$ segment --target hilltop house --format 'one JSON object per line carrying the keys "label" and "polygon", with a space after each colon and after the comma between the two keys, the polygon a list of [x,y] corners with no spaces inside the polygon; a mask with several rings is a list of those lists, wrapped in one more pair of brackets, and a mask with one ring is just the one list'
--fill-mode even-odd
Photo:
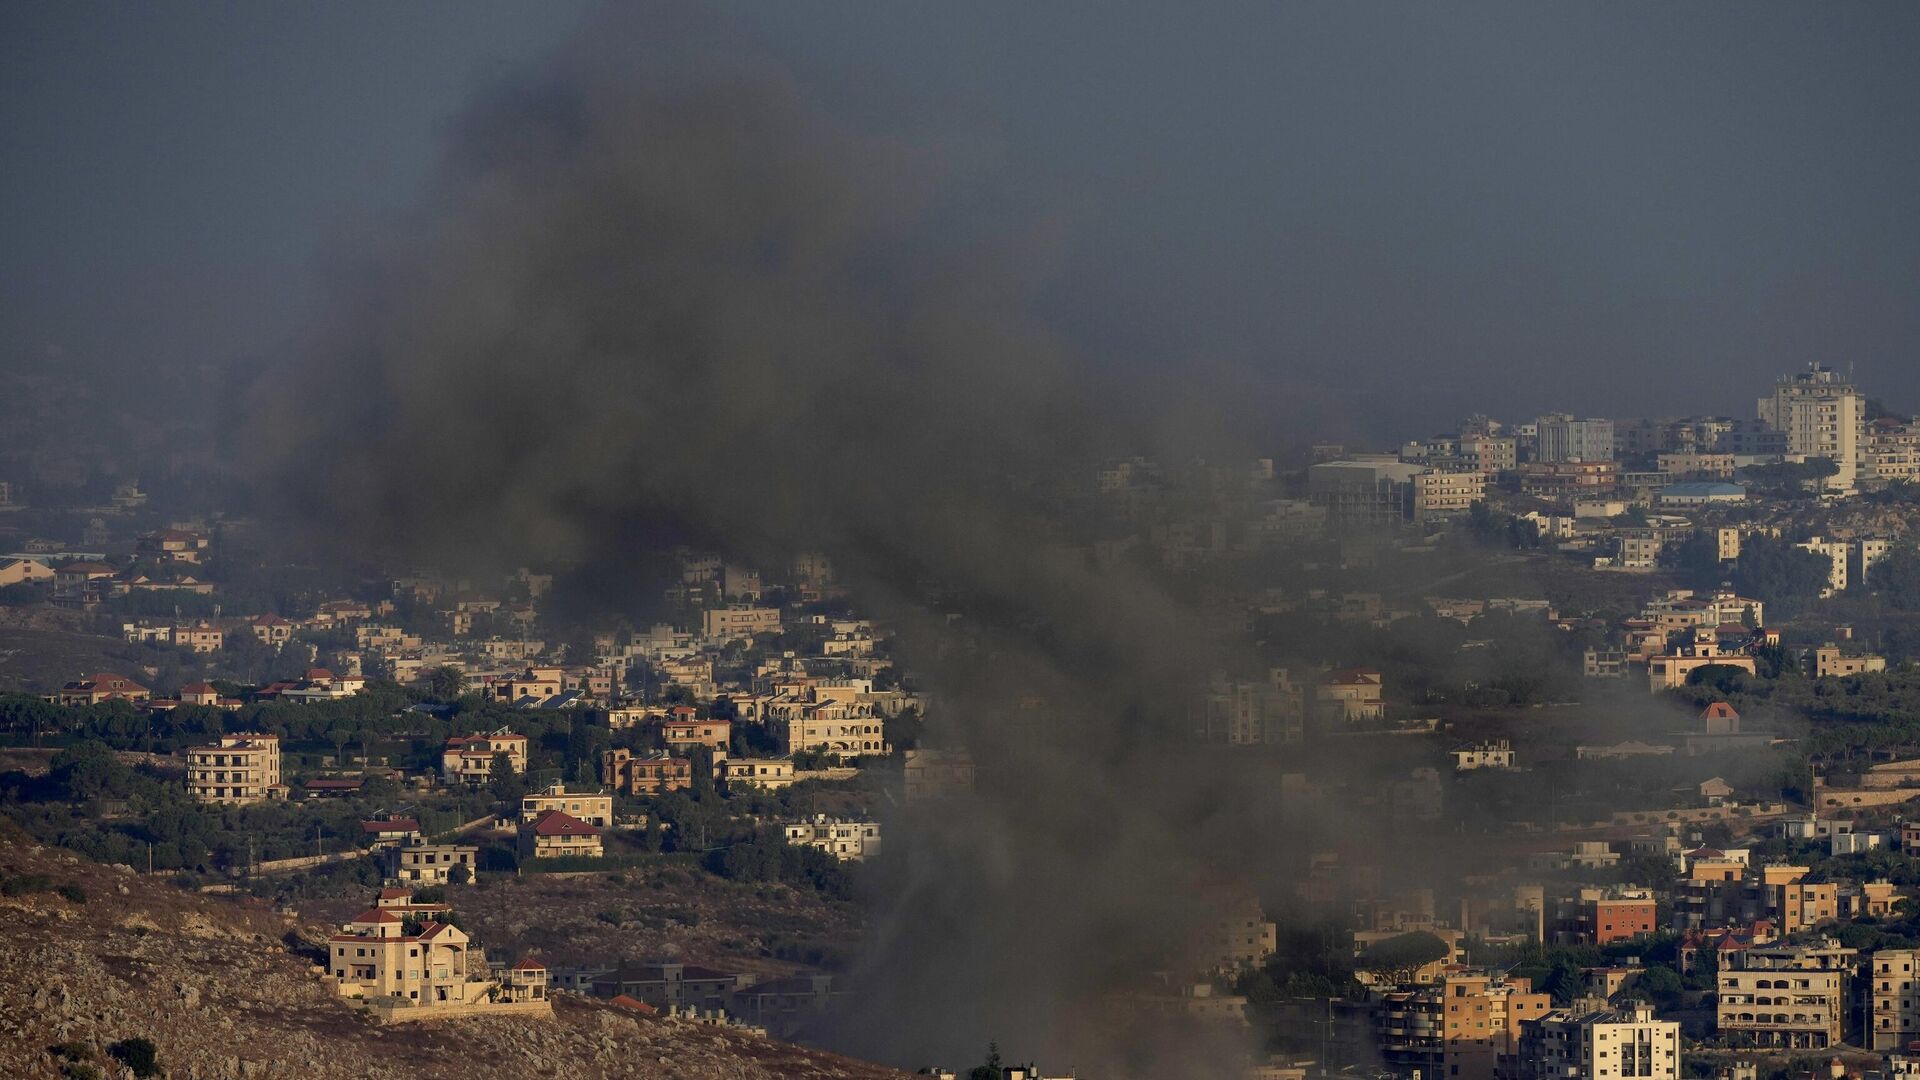
{"label": "hilltop house", "polygon": [[446,783],[462,782],[473,786],[485,783],[491,776],[493,760],[496,754],[504,754],[510,771],[517,774],[526,772],[528,757],[528,738],[503,727],[490,733],[452,737],[447,740],[442,754],[442,772]]}
{"label": "hilltop house", "polygon": [[433,919],[444,912],[443,906],[384,905],[379,901],[356,916],[328,939],[327,980],[339,996],[367,1000],[387,1022],[504,1012],[550,1014],[546,968],[527,958],[496,979],[480,952],[460,927]]}
{"label": "hilltop house", "polygon": [[604,856],[604,846],[600,829],[561,810],[545,810],[529,821],[522,823],[520,830],[520,853],[522,857],[541,858],[576,857],[598,858]]}

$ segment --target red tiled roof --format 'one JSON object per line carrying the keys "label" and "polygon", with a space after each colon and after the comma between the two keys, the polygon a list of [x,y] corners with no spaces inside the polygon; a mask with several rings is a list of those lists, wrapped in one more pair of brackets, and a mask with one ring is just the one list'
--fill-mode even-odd
{"label": "red tiled roof", "polygon": [[609,1000],[612,1005],[651,1016],[658,1015],[658,1011],[655,1007],[624,994],[620,994]]}
{"label": "red tiled roof", "polygon": [[525,956],[513,966],[511,970],[546,970],[545,966],[541,964],[530,956]]}
{"label": "red tiled roof", "polygon": [[393,887],[388,887],[378,890],[377,899],[390,899],[411,898],[412,894],[411,890]]}
{"label": "red tiled roof", "polygon": [[595,827],[562,811],[556,810],[549,810],[537,817],[530,827],[536,836],[584,836],[597,835],[600,831]]}
{"label": "red tiled roof", "polygon": [[1739,714],[1727,702],[1715,702],[1706,707],[1701,715],[1703,719],[1710,718],[1738,718]]}
{"label": "red tiled roof", "polygon": [[417,820],[411,819],[391,819],[383,820],[361,821],[361,828],[364,834],[375,834],[385,832],[421,832],[422,828]]}
{"label": "red tiled roof", "polygon": [[202,695],[211,694],[218,695],[217,689],[207,682],[197,682],[182,687],[180,691],[182,695],[189,694]]}
{"label": "red tiled roof", "polygon": [[374,907],[366,910],[349,921],[353,923],[397,923],[404,922],[401,918],[384,909]]}

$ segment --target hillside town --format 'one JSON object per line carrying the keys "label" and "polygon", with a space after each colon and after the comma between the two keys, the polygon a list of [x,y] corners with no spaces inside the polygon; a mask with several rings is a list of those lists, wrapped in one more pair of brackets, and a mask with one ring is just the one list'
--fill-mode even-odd
{"label": "hillside town", "polygon": [[[1818,366],[1780,379],[1748,419],[1604,420],[1561,414],[1511,426],[1482,417],[1387,452],[1318,445],[1247,467],[1128,459],[1091,467],[1058,511],[1100,537],[1076,552],[1092,564],[1127,562],[1195,594],[1194,625],[1251,641],[1250,660],[1197,671],[1164,736],[1220,771],[1258,776],[1303,844],[1283,877],[1209,871],[1192,940],[1151,979],[1111,989],[1112,1009],[1255,1034],[1244,1075],[1302,1080],[1351,1073],[1474,1080],[1899,1075],[1920,1068],[1920,853],[1920,496],[1920,423],[1887,413],[1835,370]],[[36,507],[35,493],[61,490],[44,458],[17,467],[0,520],[3,633],[4,812],[28,835],[109,864],[336,915],[316,977],[387,1022],[540,1015],[562,994],[804,1042],[847,1004],[852,928],[754,950],[675,943],[673,892],[598,910],[599,936],[546,933],[501,903],[532,883],[686,875],[849,912],[860,880],[912,852],[911,809],[968,797],[1001,766],[969,752],[961,718],[907,667],[897,625],[862,611],[828,555],[802,552],[776,567],[683,547],[641,617],[581,618],[565,565],[476,578],[421,566],[381,577],[295,567],[246,515],[167,513],[129,475],[106,505]],[[651,953],[604,947],[642,924]],[[1004,1077],[1058,1075],[1009,1064]]]}

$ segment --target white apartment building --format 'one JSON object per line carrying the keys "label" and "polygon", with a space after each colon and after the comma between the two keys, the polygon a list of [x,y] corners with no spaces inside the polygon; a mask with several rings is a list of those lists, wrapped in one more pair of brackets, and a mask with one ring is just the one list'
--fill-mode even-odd
{"label": "white apartment building", "polygon": [[1877,1051],[1905,1049],[1920,1038],[1920,950],[1880,950],[1872,954],[1868,966],[1870,1008],[1867,1037],[1870,1048]]}
{"label": "white apartment building", "polygon": [[817,814],[813,819],[782,824],[787,844],[815,848],[842,860],[858,860],[878,854],[881,842],[880,827],[876,822],[860,820],[844,821]]}
{"label": "white apartment building", "polygon": [[1551,414],[1537,418],[1535,426],[1536,435],[1534,461],[1546,463],[1610,461],[1615,457],[1614,422],[1608,419],[1577,419],[1569,414]]}
{"label": "white apartment building", "polygon": [[1656,1020],[1650,1006],[1639,1005],[1629,1009],[1579,1013],[1557,1009],[1538,1019],[1524,1021],[1517,1051],[1515,1074],[1528,1080],[1621,1080],[1626,1077],[1653,1080],[1677,1080],[1681,1063],[1679,1022]]}
{"label": "white apartment building", "polygon": [[1827,458],[1837,464],[1839,471],[1825,482],[1829,490],[1846,491],[1853,489],[1859,475],[1861,435],[1864,424],[1864,400],[1855,387],[1830,368],[1812,364],[1807,371],[1780,378],[1771,395],[1757,400],[1757,417],[1770,428],[1785,434],[1789,454]]}

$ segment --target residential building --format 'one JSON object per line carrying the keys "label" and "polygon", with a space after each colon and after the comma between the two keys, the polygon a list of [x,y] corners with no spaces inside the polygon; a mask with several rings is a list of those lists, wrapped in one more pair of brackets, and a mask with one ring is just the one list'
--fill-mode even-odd
{"label": "residential building", "polygon": [[327,984],[341,997],[366,1000],[391,1021],[430,1019],[437,1017],[483,1015],[488,1011],[550,1015],[549,974],[545,967],[528,956],[495,977],[483,953],[459,927],[438,919],[450,910],[447,906],[389,902],[385,890],[375,905],[360,913],[327,940]]}
{"label": "residential building", "polygon": [[1823,483],[1828,490],[1850,491],[1857,482],[1861,465],[1860,446],[1865,400],[1855,387],[1831,368],[1815,364],[1805,372],[1781,377],[1770,396],[1758,399],[1757,416],[1766,427],[1785,435],[1787,453],[1810,458],[1824,458],[1833,461],[1839,471]]}
{"label": "residential building", "polygon": [[505,755],[507,769],[520,775],[526,771],[528,759],[528,740],[526,736],[514,733],[509,728],[503,727],[489,733],[452,737],[447,740],[442,754],[442,774],[447,783],[483,784],[490,779],[496,755]]}
{"label": "residential building", "polygon": [[1519,467],[1522,491],[1526,493],[1546,498],[1576,499],[1613,491],[1620,483],[1618,463],[1609,461],[1529,462]]}
{"label": "residential building", "polygon": [[735,787],[756,787],[768,790],[776,790],[789,786],[795,782],[795,767],[790,758],[729,758],[722,765],[723,776],[731,789]]}
{"label": "residential building", "polygon": [[1909,1051],[1920,1038],[1920,950],[1880,950],[1871,954],[1867,967],[1869,1008],[1867,1036],[1870,1048],[1877,1051]]}
{"label": "residential building", "polygon": [[1629,1078],[1679,1080],[1681,1060],[1680,1023],[1656,1019],[1650,1006],[1638,1004],[1621,1010],[1554,1010],[1537,1019],[1525,1022],[1509,1067],[1503,1071],[1504,1080],[1625,1080]]}
{"label": "residential building", "polygon": [[522,857],[541,858],[574,857],[597,858],[604,856],[602,830],[563,811],[548,809],[522,824],[520,831],[520,852]]}
{"label": "residential building", "polygon": [[1375,670],[1363,668],[1348,668],[1332,672],[1317,688],[1316,695],[1323,714],[1348,724],[1379,721],[1384,718],[1383,675]]}
{"label": "residential building", "polygon": [[740,605],[705,610],[702,614],[702,634],[709,639],[720,639],[750,637],[757,633],[778,631],[781,624],[780,609]]}
{"label": "residential building", "polygon": [[112,700],[123,700],[135,705],[145,704],[152,696],[148,688],[124,676],[108,672],[101,672],[77,681],[65,684],[61,691],[49,696],[49,700],[59,704],[76,707],[101,704]]}
{"label": "residential building", "polygon": [[873,821],[832,819],[823,814],[805,820],[783,823],[783,832],[788,844],[815,848],[844,861],[856,861],[879,853],[881,840],[879,824]]}
{"label": "residential building", "polygon": [[1459,516],[1468,512],[1475,503],[1482,502],[1485,497],[1486,475],[1478,471],[1446,471],[1430,470],[1415,476],[1414,519],[1422,522]]}
{"label": "residential building", "polygon": [[1828,597],[1849,588],[1850,546],[1845,540],[1831,540],[1821,537],[1815,537],[1807,541],[1795,544],[1796,548],[1825,558],[1829,561],[1828,584],[1820,595]]}
{"label": "residential building", "polygon": [[1276,669],[1273,678],[1266,682],[1230,679],[1217,674],[1202,692],[1200,704],[1194,715],[1194,736],[1198,741],[1230,745],[1261,745],[1296,742],[1303,738],[1303,719],[1300,693],[1284,669]]}
{"label": "residential building", "polygon": [[1839,647],[1830,644],[1812,649],[1813,671],[1816,678],[1834,677],[1843,678],[1866,673],[1886,671],[1887,666],[1885,658],[1877,655],[1848,655],[1843,653]]}
{"label": "residential building", "polygon": [[1819,945],[1754,947],[1729,955],[1717,976],[1716,1022],[1720,1035],[1745,1037],[1762,1046],[1795,1049],[1825,1049],[1845,1041],[1852,973],[1857,951],[1828,942]]}
{"label": "residential building", "polygon": [[1736,457],[1730,453],[1690,452],[1674,452],[1658,454],[1658,470],[1679,477],[1723,479],[1732,479],[1736,469]]}
{"label": "residential building", "polygon": [[1657,931],[1657,902],[1651,891],[1643,889],[1621,889],[1589,901],[1587,914],[1592,944],[1604,945],[1652,934]]}
{"label": "residential building", "polygon": [[572,790],[563,782],[555,782],[541,792],[527,795],[521,800],[520,819],[523,823],[531,823],[548,811],[557,810],[562,811],[590,825],[603,829],[611,827],[613,822],[613,795],[599,791],[588,792]]}
{"label": "residential building", "polygon": [[905,750],[903,768],[903,796],[909,802],[932,797],[965,793],[973,790],[975,779],[975,766],[971,753],[963,749],[919,749]]}
{"label": "residential building", "polygon": [[1571,414],[1551,414],[1538,418],[1535,424],[1536,438],[1534,461],[1548,463],[1611,461],[1615,455],[1613,421],[1606,419],[1575,419]]}
{"label": "residential building", "polygon": [[614,748],[603,753],[601,782],[605,785],[632,795],[653,795],[690,788],[691,784],[691,762],[686,759],[659,754],[652,756],[640,756],[625,748]]}
{"label": "residential building", "polygon": [[1747,489],[1741,485],[1724,482],[1682,482],[1660,487],[1656,495],[1656,501],[1663,506],[1699,506],[1729,504],[1744,502],[1747,496]]}
{"label": "residential building", "polygon": [[1751,655],[1723,650],[1716,642],[1698,641],[1675,646],[1673,652],[1647,657],[1649,688],[1654,693],[1686,685],[1689,675],[1699,668],[1709,666],[1724,666],[1738,668],[1751,674],[1757,671],[1755,660]]}
{"label": "residential building", "polygon": [[1384,994],[1378,1016],[1378,1047],[1383,1064],[1403,1077],[1418,1069],[1422,1077],[1468,1080],[1493,1080],[1499,1056],[1513,1053],[1524,1023],[1544,1017],[1551,1008],[1551,995],[1534,991],[1529,980],[1463,971],[1448,974],[1439,985]]}
{"label": "residential building", "polygon": [[1337,527],[1371,527],[1401,524],[1413,516],[1416,492],[1416,478],[1427,470],[1426,466],[1381,457],[1376,459],[1331,461],[1310,466],[1308,472],[1309,501],[1325,511],[1329,525]]}
{"label": "residential building", "polygon": [[417,839],[387,849],[387,859],[390,877],[407,885],[436,886],[453,884],[455,867],[465,867],[465,883],[472,883],[478,861],[478,846],[461,844],[432,844]]}
{"label": "residential building", "polygon": [[715,761],[724,761],[731,745],[731,724],[728,720],[706,719],[674,718],[662,724],[662,737],[669,751],[684,756],[690,754],[694,747],[704,747],[712,751]]}
{"label": "residential building", "polygon": [[187,790],[199,802],[239,805],[286,797],[287,790],[282,781],[282,763],[278,735],[249,732],[222,736],[216,744],[187,749]]}
{"label": "residential building", "polygon": [[1459,747],[1451,751],[1456,771],[1461,772],[1482,769],[1513,769],[1515,756],[1509,739],[1499,738]]}

